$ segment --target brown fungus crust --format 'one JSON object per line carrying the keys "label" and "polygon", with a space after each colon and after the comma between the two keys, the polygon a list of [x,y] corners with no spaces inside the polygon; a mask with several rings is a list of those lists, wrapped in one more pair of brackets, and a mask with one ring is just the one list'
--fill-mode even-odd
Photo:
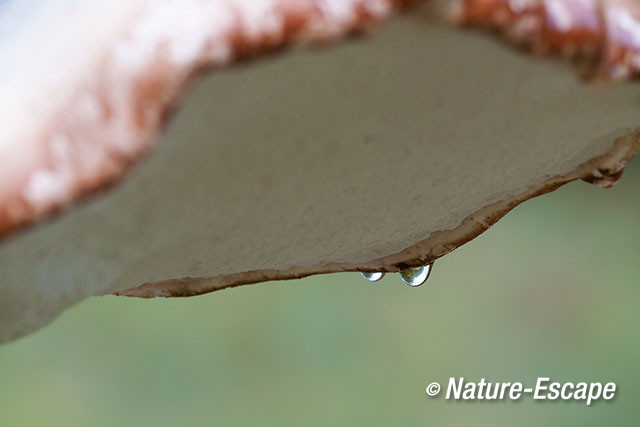
{"label": "brown fungus crust", "polygon": [[198,83],[198,89],[187,97],[149,159],[113,190],[42,225],[7,237],[0,246],[0,342],[15,338],[47,323],[63,309],[87,297],[113,293],[140,297],[196,295],[238,285],[342,271],[393,271],[433,261],[479,235],[518,204],[579,178],[606,187],[616,182],[628,160],[640,150],[638,85],[633,83],[605,86],[586,86],[556,63],[518,55],[489,38],[451,28],[416,14],[396,19],[373,37],[355,40],[327,49],[300,51],[219,71]]}

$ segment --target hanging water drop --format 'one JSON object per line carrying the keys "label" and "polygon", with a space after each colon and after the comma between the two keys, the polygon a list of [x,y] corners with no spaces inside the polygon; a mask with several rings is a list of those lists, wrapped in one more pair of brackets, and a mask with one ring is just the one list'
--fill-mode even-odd
{"label": "hanging water drop", "polygon": [[400,276],[403,282],[410,286],[415,287],[419,286],[425,283],[429,276],[432,268],[433,263],[432,263],[425,266],[414,268],[407,269],[400,272]]}
{"label": "hanging water drop", "polygon": [[361,275],[367,280],[371,282],[376,282],[380,280],[385,276],[385,272],[362,272]]}

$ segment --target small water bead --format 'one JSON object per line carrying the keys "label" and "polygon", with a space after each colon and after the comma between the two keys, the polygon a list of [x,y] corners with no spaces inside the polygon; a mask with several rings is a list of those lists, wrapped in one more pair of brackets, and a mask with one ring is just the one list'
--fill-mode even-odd
{"label": "small water bead", "polygon": [[385,276],[385,272],[362,272],[361,275],[367,280],[371,282],[376,282],[380,280]]}
{"label": "small water bead", "polygon": [[419,286],[425,283],[429,276],[432,269],[433,263],[432,263],[425,266],[414,268],[407,269],[400,272],[400,276],[403,282],[410,286],[415,287]]}

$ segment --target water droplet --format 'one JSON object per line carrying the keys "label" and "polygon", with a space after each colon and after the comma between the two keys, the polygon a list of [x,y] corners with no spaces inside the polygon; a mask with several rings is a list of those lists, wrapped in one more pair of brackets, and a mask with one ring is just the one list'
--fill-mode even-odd
{"label": "water droplet", "polygon": [[433,263],[432,263],[425,266],[421,267],[407,269],[400,272],[400,276],[403,282],[410,286],[415,287],[419,286],[425,283],[429,276],[432,268]]}
{"label": "water droplet", "polygon": [[385,276],[385,272],[362,272],[361,275],[367,280],[371,282],[376,282],[380,280]]}

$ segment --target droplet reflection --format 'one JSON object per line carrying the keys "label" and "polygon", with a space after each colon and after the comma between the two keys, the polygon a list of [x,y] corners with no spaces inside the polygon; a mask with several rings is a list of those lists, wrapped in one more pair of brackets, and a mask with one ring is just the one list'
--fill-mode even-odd
{"label": "droplet reflection", "polygon": [[361,275],[367,280],[371,282],[376,282],[380,280],[385,276],[385,272],[362,272]]}
{"label": "droplet reflection", "polygon": [[421,267],[407,269],[400,272],[400,276],[403,282],[410,286],[415,287],[422,285],[426,282],[430,274],[432,267],[433,263],[432,263],[425,266]]}

